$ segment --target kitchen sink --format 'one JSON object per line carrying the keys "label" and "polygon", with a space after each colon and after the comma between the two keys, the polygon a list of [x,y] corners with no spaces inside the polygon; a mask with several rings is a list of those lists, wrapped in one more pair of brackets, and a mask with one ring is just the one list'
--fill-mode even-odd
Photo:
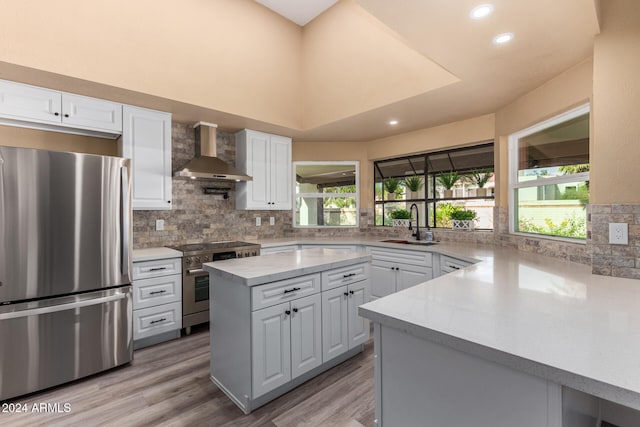
{"label": "kitchen sink", "polygon": [[412,245],[416,245],[429,246],[437,244],[437,242],[431,241],[425,241],[407,240],[391,239],[389,240],[384,240],[381,242],[388,243],[407,244]]}

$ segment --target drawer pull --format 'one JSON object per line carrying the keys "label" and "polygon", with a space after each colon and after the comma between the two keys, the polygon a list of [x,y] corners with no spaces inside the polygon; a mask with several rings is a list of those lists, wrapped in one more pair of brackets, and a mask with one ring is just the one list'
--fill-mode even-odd
{"label": "drawer pull", "polygon": [[453,269],[458,270],[460,269],[460,267],[453,265],[448,265],[448,267]]}
{"label": "drawer pull", "polygon": [[160,294],[167,292],[166,290],[162,290],[158,291],[153,291],[149,293],[149,295],[153,295]]}
{"label": "drawer pull", "polygon": [[168,268],[166,267],[157,267],[155,268],[150,268],[149,271],[160,271],[165,270]]}
{"label": "drawer pull", "polygon": [[167,320],[167,319],[163,317],[164,318],[161,318],[157,320],[151,321],[150,323],[151,325],[163,322]]}
{"label": "drawer pull", "polygon": [[356,276],[356,273],[349,273],[351,274],[347,274],[343,275],[343,278],[347,278],[351,277]]}
{"label": "drawer pull", "polygon": [[286,289],[284,290],[284,294],[285,294],[289,293],[294,292],[302,289],[298,287],[295,287],[291,289]]}

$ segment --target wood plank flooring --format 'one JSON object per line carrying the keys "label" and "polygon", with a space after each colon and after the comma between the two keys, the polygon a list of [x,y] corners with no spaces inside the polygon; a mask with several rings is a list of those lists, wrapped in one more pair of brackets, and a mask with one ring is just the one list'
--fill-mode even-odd
{"label": "wood plank flooring", "polygon": [[133,362],[129,365],[68,384],[11,401],[11,403],[27,404],[30,412],[34,403],[71,404],[71,411],[67,413],[0,413],[0,426],[84,426],[240,426],[244,427],[255,426],[330,426],[351,427],[372,426],[374,417],[373,341],[366,342],[364,352],[324,373],[248,415],[244,415],[209,379],[209,329],[201,327],[190,336],[136,351]]}

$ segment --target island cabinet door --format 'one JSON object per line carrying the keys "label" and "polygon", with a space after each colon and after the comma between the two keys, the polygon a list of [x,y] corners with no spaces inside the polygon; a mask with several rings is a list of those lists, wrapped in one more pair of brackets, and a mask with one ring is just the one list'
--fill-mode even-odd
{"label": "island cabinet door", "polygon": [[252,394],[254,399],[286,383],[291,380],[290,317],[290,303],[281,304],[252,312],[252,383],[253,387]]}
{"label": "island cabinet door", "polygon": [[349,349],[348,331],[348,295],[347,286],[336,288],[321,293],[322,297],[322,331],[323,363],[345,352]]}
{"label": "island cabinet door", "polygon": [[348,286],[348,336],[350,349],[362,344],[369,338],[370,332],[369,320],[358,315],[358,307],[363,304],[369,302],[369,280],[364,280]]}
{"label": "island cabinet door", "polygon": [[322,363],[321,308],[321,298],[320,294],[315,294],[307,297],[292,301],[291,304],[291,361],[292,379],[318,366]]}
{"label": "island cabinet door", "polygon": [[433,277],[432,268],[430,267],[420,265],[400,264],[397,264],[397,291],[403,290],[432,279]]}
{"label": "island cabinet door", "polygon": [[377,298],[386,296],[396,292],[396,264],[388,261],[373,260],[371,266],[371,295]]}

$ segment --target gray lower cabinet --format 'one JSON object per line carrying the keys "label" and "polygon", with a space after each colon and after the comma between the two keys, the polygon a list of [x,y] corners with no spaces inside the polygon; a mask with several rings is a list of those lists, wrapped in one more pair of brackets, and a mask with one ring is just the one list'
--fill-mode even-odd
{"label": "gray lower cabinet", "polygon": [[172,258],[137,262],[133,263],[133,327],[134,349],[137,349],[179,337],[182,324],[182,276],[180,272],[181,258]]}
{"label": "gray lower cabinet", "polygon": [[253,398],[258,397],[287,383],[293,379],[317,367],[322,363],[321,324],[321,301],[320,294],[313,295],[252,312],[252,342]]}
{"label": "gray lower cabinet", "polygon": [[369,301],[369,284],[367,279],[362,281],[328,290],[322,292],[322,360],[326,362],[365,342],[369,337],[369,320],[359,317],[357,307]]}
{"label": "gray lower cabinet", "polygon": [[432,258],[433,254],[429,252],[400,250],[386,248],[372,247],[368,247],[367,250],[372,256],[371,269],[371,296],[374,298],[379,298],[416,285],[424,282],[433,278]]}
{"label": "gray lower cabinet", "polygon": [[294,388],[311,378],[362,351],[362,345],[369,337],[369,321],[358,316],[357,307],[369,301],[369,262],[359,262],[348,266],[251,286],[214,273],[210,274],[211,292],[216,297],[210,300],[211,316],[211,379],[225,393],[246,413],[247,413]]}

